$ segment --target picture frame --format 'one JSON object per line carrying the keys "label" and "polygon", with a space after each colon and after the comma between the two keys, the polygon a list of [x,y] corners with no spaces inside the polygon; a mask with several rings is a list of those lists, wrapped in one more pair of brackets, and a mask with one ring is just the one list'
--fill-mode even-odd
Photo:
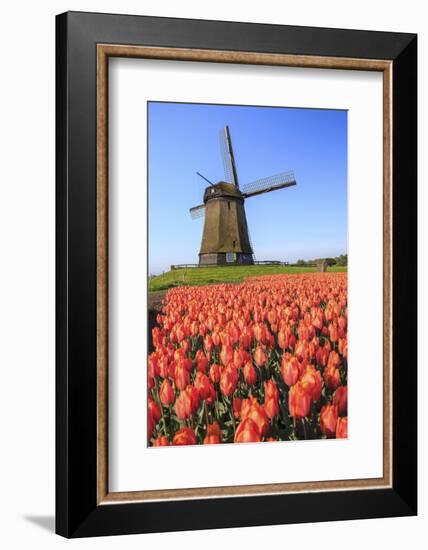
{"label": "picture frame", "polygon": [[[312,522],[415,515],[417,511],[417,375],[416,370],[417,282],[417,35],[410,34],[88,13],[70,12],[56,16],[56,429],[56,533],[66,537],[76,537]],[[139,491],[117,494],[108,491],[108,214],[108,60],[113,57],[127,57],[256,65],[374,71],[383,73],[383,368],[383,440],[384,476],[378,479],[344,480],[269,486],[229,487],[163,491],[149,496]]]}

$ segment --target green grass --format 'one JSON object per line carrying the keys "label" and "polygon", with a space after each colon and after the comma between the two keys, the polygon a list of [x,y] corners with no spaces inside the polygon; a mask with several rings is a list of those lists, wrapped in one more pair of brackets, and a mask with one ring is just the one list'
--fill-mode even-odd
{"label": "green grass", "polygon": [[[189,285],[203,285],[217,283],[230,283],[241,282],[245,277],[254,276],[280,274],[294,274],[318,271],[315,267],[266,266],[259,265],[251,266],[208,267],[204,268],[193,268],[173,270],[164,273],[158,276],[152,277],[149,281],[149,291],[159,291],[178,286]],[[333,266],[328,269],[328,271],[339,272],[347,271],[347,267]]]}

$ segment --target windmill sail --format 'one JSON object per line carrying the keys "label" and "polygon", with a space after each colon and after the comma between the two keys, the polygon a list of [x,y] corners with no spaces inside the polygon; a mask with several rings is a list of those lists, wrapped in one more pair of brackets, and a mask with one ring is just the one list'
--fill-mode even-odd
{"label": "windmill sail", "polygon": [[195,219],[203,217],[205,213],[205,205],[203,204],[191,208],[190,211],[189,209],[192,219]]}
{"label": "windmill sail", "polygon": [[220,148],[223,164],[225,180],[226,182],[234,184],[238,189],[239,187],[236,168],[232,146],[228,125],[220,131]]}
{"label": "windmill sail", "polygon": [[293,171],[289,171],[256,180],[247,184],[243,187],[242,194],[244,198],[246,198],[279,189],[296,185],[296,182]]}

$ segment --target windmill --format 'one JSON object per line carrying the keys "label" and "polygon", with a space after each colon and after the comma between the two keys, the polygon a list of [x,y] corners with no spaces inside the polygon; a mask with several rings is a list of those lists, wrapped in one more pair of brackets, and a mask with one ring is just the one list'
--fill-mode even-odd
{"label": "windmill", "polygon": [[293,171],[286,172],[256,180],[243,186],[241,191],[239,184],[230,135],[229,127],[227,126],[220,131],[220,146],[224,169],[225,181],[221,181],[214,184],[199,173],[197,174],[210,184],[205,190],[203,198],[203,204],[191,208],[190,212],[193,219],[205,216],[203,233],[199,255],[199,265],[254,264],[253,251],[250,240],[244,205],[245,199],[287,187],[296,185]]}

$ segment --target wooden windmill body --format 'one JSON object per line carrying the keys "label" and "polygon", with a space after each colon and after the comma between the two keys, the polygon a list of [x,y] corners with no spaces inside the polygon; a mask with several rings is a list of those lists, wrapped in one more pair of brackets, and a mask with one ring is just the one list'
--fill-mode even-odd
{"label": "wooden windmill body", "polygon": [[240,191],[229,129],[226,125],[220,136],[220,141],[226,181],[221,181],[206,188],[203,199],[204,203],[190,209],[193,218],[205,216],[203,233],[199,255],[199,265],[219,265],[254,264],[254,252],[251,244],[244,205],[245,199],[256,195],[291,186],[296,184],[293,172],[288,172],[257,180],[244,186]]}

